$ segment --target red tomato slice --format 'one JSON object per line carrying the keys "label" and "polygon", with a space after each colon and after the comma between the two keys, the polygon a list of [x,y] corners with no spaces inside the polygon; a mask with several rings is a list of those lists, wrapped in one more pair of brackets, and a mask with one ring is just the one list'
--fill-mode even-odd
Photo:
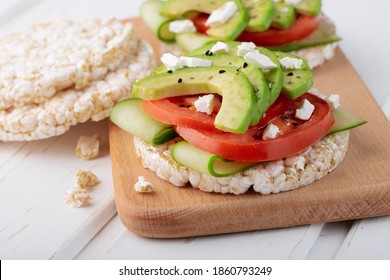
{"label": "red tomato slice", "polygon": [[[320,16],[315,17],[306,15],[299,14],[294,22],[290,28],[286,29],[279,29],[271,27],[271,28],[265,31],[260,32],[252,31],[245,31],[240,34],[236,40],[244,42],[252,42],[259,46],[278,46],[286,44],[306,38],[308,36],[316,30],[320,23]],[[194,18],[192,20],[197,29],[201,33],[206,33],[208,27],[204,24],[209,16],[206,14],[199,14]]]}
{"label": "red tomato slice", "polygon": [[[329,131],[333,124],[334,120],[328,104],[323,100],[311,94],[306,93],[292,102],[291,106],[281,115],[273,119],[271,122],[279,127],[281,134],[274,139],[262,140],[262,135],[266,126],[260,122],[258,125],[250,127],[246,133],[242,135],[213,130],[198,129],[194,129],[182,126],[176,126],[175,128],[179,135],[193,145],[213,154],[219,155],[227,159],[251,162],[256,162],[274,160],[288,157],[301,152],[321,139]],[[295,119],[294,114],[301,100],[306,99],[316,107],[310,119],[306,121]]]}
{"label": "red tomato slice", "polygon": [[[174,125],[193,128],[196,129],[217,130],[214,125],[214,121],[215,117],[218,112],[221,105],[221,98],[219,95],[215,95],[215,103],[213,113],[210,115],[196,111],[194,103],[200,95],[193,96],[184,96],[167,98],[153,101],[143,101],[143,108],[149,115],[162,122]],[[274,118],[284,113],[287,108],[291,105],[292,101],[283,94],[281,94],[271,107],[268,109],[265,117],[261,119],[258,125],[264,125]]]}

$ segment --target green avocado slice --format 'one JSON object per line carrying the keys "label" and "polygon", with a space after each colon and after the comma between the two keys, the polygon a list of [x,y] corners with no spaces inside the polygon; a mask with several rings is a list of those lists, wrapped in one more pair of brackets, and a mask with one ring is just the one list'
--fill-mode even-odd
{"label": "green avocado slice", "polygon": [[275,7],[272,0],[260,0],[256,1],[250,0],[243,0],[244,4],[247,9],[249,13],[250,18],[247,29],[253,31],[263,31],[267,30],[270,26],[276,12]]}
{"label": "green avocado slice", "polygon": [[179,69],[171,73],[164,73],[151,76],[144,78],[133,84],[132,91],[132,96],[146,100],[156,100],[175,96],[194,95],[202,93],[215,93],[223,96],[221,108],[216,116],[214,123],[215,127],[223,131],[240,134],[245,133],[251,122],[256,109],[256,98],[252,86],[245,75],[236,67],[231,66],[217,67],[188,68]]}
{"label": "green avocado slice", "polygon": [[282,2],[276,2],[278,3],[274,3],[276,10],[275,16],[273,18],[272,22],[272,26],[276,27],[280,29],[288,29],[296,19],[296,14],[295,10],[293,6]]}
{"label": "green avocado slice", "polygon": [[[224,5],[228,0],[193,0],[189,1],[177,0],[167,0],[164,4],[161,10],[161,15],[171,18],[183,18],[190,12],[201,12],[211,14],[215,10]],[[241,0],[229,0],[234,2],[238,9],[235,15],[232,17],[225,23],[219,26],[207,28],[206,34],[217,39],[228,40],[233,40],[245,29],[249,21],[249,15],[247,10]]]}

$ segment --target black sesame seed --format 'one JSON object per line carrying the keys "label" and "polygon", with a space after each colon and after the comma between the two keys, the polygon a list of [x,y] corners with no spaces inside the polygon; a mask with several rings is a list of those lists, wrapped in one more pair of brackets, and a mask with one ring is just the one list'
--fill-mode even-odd
{"label": "black sesame seed", "polygon": [[172,70],[168,70],[168,71],[166,72],[170,74],[174,72]]}
{"label": "black sesame seed", "polygon": [[219,74],[222,74],[226,72],[225,70],[219,70]]}
{"label": "black sesame seed", "polygon": [[294,72],[290,72],[286,75],[291,76],[295,75],[292,73]]}
{"label": "black sesame seed", "polygon": [[292,125],[296,127],[300,125],[299,124],[298,122],[292,122]]}
{"label": "black sesame seed", "polygon": [[243,68],[246,68],[248,65],[246,62],[243,64]]}
{"label": "black sesame seed", "polygon": [[182,81],[182,78],[179,78],[178,81],[178,83],[182,83],[183,79]]}
{"label": "black sesame seed", "polygon": [[208,50],[205,52],[205,56],[206,54],[207,56],[210,54],[210,50]]}

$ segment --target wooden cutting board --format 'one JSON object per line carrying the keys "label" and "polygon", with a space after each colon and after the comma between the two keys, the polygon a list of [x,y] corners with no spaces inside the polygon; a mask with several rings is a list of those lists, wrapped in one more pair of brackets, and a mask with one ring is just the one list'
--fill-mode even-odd
{"label": "wooden cutting board", "polygon": [[[159,238],[173,238],[248,231],[363,218],[390,214],[390,124],[361,80],[341,50],[337,49],[335,57],[314,73],[315,81],[314,86],[326,94],[340,93],[343,106],[369,122],[367,124],[351,131],[350,147],[344,160],[335,171],[319,181],[300,189],[279,194],[263,195],[251,191],[243,195],[227,195],[208,193],[189,187],[177,188],[161,180],[153,173],[143,168],[135,155],[131,136],[111,123],[109,127],[110,148],[117,210],[122,222],[128,229],[141,236]],[[140,174],[153,183],[155,192],[147,194],[135,193],[133,186]],[[134,21],[141,36],[149,41],[158,52],[160,47],[158,42],[139,20]]]}

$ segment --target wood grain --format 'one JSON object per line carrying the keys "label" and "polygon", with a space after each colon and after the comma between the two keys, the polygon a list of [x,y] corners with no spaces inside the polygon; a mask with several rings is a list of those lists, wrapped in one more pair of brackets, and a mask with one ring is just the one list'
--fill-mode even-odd
{"label": "wood grain", "polygon": [[[131,136],[110,123],[109,134],[116,205],[122,223],[130,230],[141,236],[160,238],[171,238],[206,235],[287,227],[324,222],[338,221],[385,215],[390,214],[390,149],[390,124],[361,80],[342,52],[338,48],[334,59],[315,71],[315,87],[327,94],[338,93],[342,96],[342,105],[368,121],[366,125],[351,131],[350,147],[344,160],[336,170],[324,178],[302,189],[273,195],[262,195],[252,192],[240,196],[205,193],[193,188],[176,188],[160,179],[153,173],[143,168],[135,155]],[[139,194],[132,189],[139,175],[144,176],[155,185],[155,192],[150,194]],[[144,38],[149,39],[150,34],[142,31]],[[139,21],[137,21],[137,27],[142,28]]]}

